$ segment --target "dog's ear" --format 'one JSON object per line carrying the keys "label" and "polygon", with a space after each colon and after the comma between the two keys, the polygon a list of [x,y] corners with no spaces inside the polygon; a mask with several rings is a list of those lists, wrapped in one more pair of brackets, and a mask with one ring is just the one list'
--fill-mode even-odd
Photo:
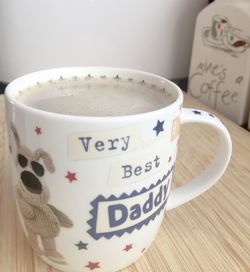
{"label": "dog's ear", "polygon": [[19,135],[15,126],[13,122],[11,122],[10,126],[11,130],[13,133],[15,140],[17,148],[20,148],[21,145]]}
{"label": "dog's ear", "polygon": [[49,172],[53,173],[55,170],[55,169],[52,159],[48,153],[43,150],[43,149],[40,148],[36,150],[34,156],[37,161],[41,158],[43,159],[44,163],[44,164]]}

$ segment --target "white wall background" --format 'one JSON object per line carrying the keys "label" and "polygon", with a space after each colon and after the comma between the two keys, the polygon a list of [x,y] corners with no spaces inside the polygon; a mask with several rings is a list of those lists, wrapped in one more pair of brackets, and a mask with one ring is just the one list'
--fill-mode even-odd
{"label": "white wall background", "polygon": [[45,0],[41,1],[25,0],[0,0],[0,81],[7,82],[23,74],[37,70],[62,66],[89,65],[97,65],[133,68],[156,73],[171,79],[176,78],[186,77],[188,73],[195,20],[198,12],[207,4],[208,0]]}

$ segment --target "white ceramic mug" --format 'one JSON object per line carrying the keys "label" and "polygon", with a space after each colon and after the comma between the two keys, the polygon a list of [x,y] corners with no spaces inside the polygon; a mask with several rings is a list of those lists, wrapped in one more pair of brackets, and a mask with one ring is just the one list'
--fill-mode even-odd
{"label": "white ceramic mug", "polygon": [[[183,97],[181,90],[173,83],[161,77],[148,73],[131,70],[111,68],[84,68],[76,67],[48,70],[29,74],[17,79],[8,85],[6,92],[7,120],[12,157],[17,169],[14,181],[14,185],[19,217],[25,232],[34,249],[45,262],[60,270],[79,272],[88,271],[111,272],[128,266],[141,256],[154,240],[162,221],[165,208],[170,209],[188,201],[204,192],[218,180],[225,170],[231,156],[231,140],[228,132],[221,122],[212,114],[197,109],[182,109]],[[132,80],[161,88],[174,99],[173,103],[160,109],[136,115],[105,117],[95,117],[73,116],[48,112],[30,107],[15,99],[19,91],[38,82],[52,81],[62,78],[89,77],[94,79],[104,75],[112,79]],[[214,160],[200,176],[186,184],[170,191],[171,180],[175,164],[180,125],[193,122],[206,124],[216,129],[220,136],[220,143]]]}

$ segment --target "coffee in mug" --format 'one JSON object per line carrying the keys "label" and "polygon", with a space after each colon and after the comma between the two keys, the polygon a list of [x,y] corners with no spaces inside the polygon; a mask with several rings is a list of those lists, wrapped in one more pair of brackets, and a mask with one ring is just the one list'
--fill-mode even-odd
{"label": "coffee in mug", "polygon": [[157,86],[151,86],[142,81],[122,79],[118,75],[113,78],[109,78],[105,76],[96,78],[91,78],[91,74],[86,77],[58,79],[52,82],[39,83],[21,91],[15,98],[28,106],[46,111],[71,115],[94,116],[116,116],[136,114],[147,112],[159,109],[172,103],[174,98],[167,94],[166,90]]}

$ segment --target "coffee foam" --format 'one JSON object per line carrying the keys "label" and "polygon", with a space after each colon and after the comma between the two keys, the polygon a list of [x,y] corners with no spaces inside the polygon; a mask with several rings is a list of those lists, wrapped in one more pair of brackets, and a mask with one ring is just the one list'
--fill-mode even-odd
{"label": "coffee foam", "polygon": [[46,111],[70,115],[93,116],[118,116],[136,114],[153,111],[164,107],[170,104],[175,100],[172,95],[168,93],[165,89],[151,84],[147,84],[144,80],[138,81],[132,79],[110,78],[74,78],[66,79],[61,78],[53,81],[52,80],[42,83],[38,83],[26,89],[20,91],[16,98],[21,102],[31,107]]}

